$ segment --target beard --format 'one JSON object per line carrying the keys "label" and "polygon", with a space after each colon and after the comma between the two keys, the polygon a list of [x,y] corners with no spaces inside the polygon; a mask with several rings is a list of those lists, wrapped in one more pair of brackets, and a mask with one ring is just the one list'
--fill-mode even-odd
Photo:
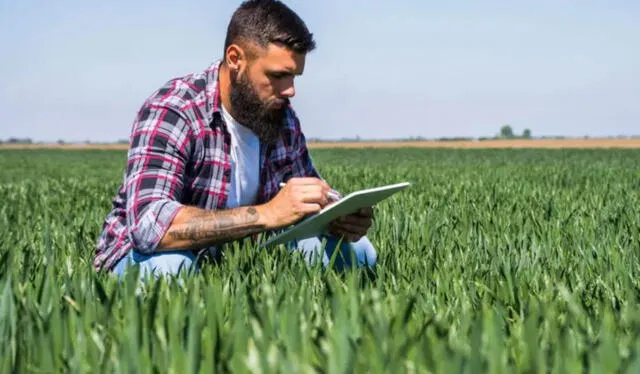
{"label": "beard", "polygon": [[278,108],[270,108],[271,101],[266,103],[261,100],[248,78],[247,74],[243,74],[239,78],[232,74],[230,89],[230,100],[234,119],[244,126],[250,129],[261,141],[267,145],[274,145],[280,137],[285,124],[286,111],[289,103],[288,99],[281,99],[284,103]]}

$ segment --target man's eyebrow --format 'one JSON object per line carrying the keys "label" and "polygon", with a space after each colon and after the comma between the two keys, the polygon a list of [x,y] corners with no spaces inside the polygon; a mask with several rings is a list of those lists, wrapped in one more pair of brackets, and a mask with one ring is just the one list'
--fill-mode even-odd
{"label": "man's eyebrow", "polygon": [[297,73],[292,69],[274,69],[272,70],[268,70],[268,73],[271,74],[279,74],[289,76],[301,76],[303,72]]}

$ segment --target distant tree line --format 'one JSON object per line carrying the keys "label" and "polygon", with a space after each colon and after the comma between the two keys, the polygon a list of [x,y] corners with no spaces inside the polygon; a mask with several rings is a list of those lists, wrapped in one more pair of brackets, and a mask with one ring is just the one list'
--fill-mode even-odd
{"label": "distant tree line", "polygon": [[[6,139],[0,139],[0,144],[43,144],[48,142],[36,142],[29,138],[22,138],[13,137]],[[54,143],[59,145],[72,144],[111,144],[114,142],[95,142],[90,140],[86,140],[83,142],[78,142],[68,141],[63,139],[59,139]],[[129,144],[129,139],[123,138],[118,140],[114,143],[121,144]]]}
{"label": "distant tree line", "polygon": [[0,144],[32,144],[34,143],[32,139],[30,138],[19,138],[11,137],[10,139],[4,140],[0,139]]}

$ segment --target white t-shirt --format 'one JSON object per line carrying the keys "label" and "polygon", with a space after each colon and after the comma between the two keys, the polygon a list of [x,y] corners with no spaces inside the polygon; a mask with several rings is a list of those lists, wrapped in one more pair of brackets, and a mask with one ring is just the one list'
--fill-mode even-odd
{"label": "white t-shirt", "polygon": [[232,208],[255,204],[259,187],[260,151],[260,144],[259,139],[251,130],[237,122],[223,106],[222,113],[224,120],[231,137],[230,161],[231,165],[231,174],[229,190],[229,194],[226,208]]}

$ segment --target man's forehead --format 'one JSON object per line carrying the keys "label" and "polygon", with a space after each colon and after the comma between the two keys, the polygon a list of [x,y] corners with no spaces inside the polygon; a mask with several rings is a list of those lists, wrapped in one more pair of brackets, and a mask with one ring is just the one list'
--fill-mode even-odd
{"label": "man's forehead", "polygon": [[270,43],[258,57],[258,59],[262,66],[267,69],[288,71],[297,75],[301,74],[304,70],[305,60],[305,54],[297,53],[277,44]]}

